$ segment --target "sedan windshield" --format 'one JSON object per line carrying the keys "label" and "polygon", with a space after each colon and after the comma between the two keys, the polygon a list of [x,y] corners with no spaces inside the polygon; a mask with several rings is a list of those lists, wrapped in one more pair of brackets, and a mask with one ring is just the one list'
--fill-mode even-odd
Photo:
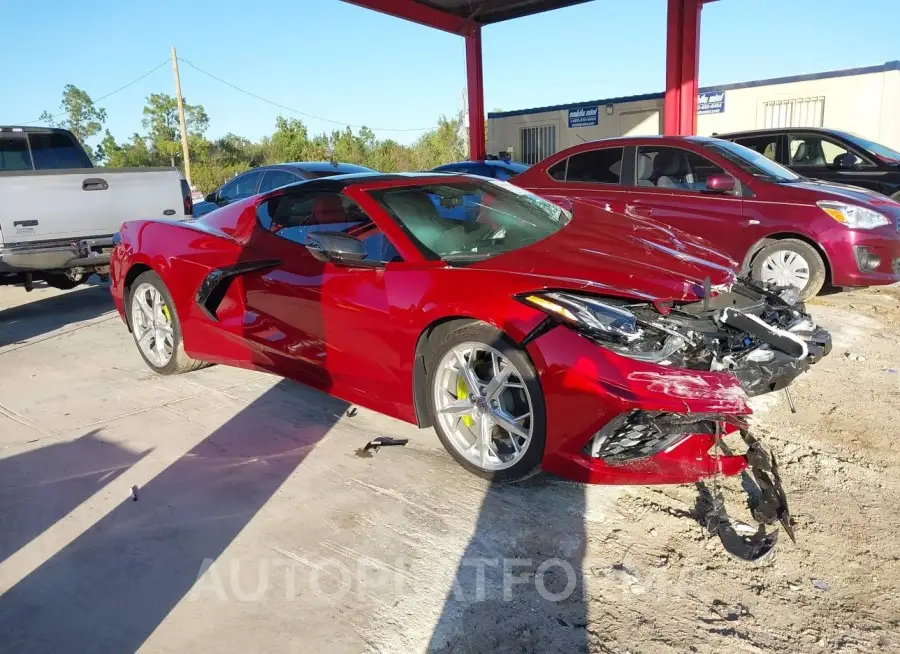
{"label": "sedan windshield", "polygon": [[851,133],[842,132],[841,135],[862,149],[867,150],[889,163],[900,163],[900,153],[887,146],[874,142]]}
{"label": "sedan windshield", "polygon": [[775,182],[786,183],[798,181],[802,178],[787,168],[775,162],[752,149],[729,141],[715,140],[705,144],[705,146],[731,161],[755,177],[763,178]]}
{"label": "sedan windshield", "polygon": [[530,245],[558,231],[570,220],[571,214],[560,207],[529,192],[504,182],[467,180],[377,190],[370,194],[399,223],[429,258],[453,262],[477,261]]}

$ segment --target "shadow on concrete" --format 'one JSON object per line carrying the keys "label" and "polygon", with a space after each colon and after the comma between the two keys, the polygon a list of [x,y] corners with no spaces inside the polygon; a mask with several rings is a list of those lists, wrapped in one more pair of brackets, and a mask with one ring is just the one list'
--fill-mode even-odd
{"label": "shadow on concrete", "polygon": [[205,559],[216,559],[247,525],[340,417],[347,405],[284,380],[276,385],[141,488],[138,501],[126,500],[7,592],[0,602],[0,630],[3,652],[135,652],[194,585]]}
{"label": "shadow on concrete", "polygon": [[428,648],[428,652],[453,653],[488,652],[494,653],[531,652],[569,654],[588,651],[587,603],[582,566],[586,539],[584,522],[585,498],[583,486],[558,480],[543,474],[518,484],[492,486],[485,495],[474,532],[459,564],[454,587],[449,592]]}
{"label": "shadow on concrete", "polygon": [[[0,310],[0,347],[24,341],[59,329],[69,324],[92,319],[114,309],[107,283],[99,283],[95,285],[84,285],[72,290],[9,308]],[[25,294],[25,289],[13,289]]]}
{"label": "shadow on concrete", "polygon": [[99,491],[146,455],[146,453],[136,453],[99,438],[100,429],[96,429],[72,441],[57,442],[11,457],[0,460],[0,563],[6,559],[69,513],[93,494]]}

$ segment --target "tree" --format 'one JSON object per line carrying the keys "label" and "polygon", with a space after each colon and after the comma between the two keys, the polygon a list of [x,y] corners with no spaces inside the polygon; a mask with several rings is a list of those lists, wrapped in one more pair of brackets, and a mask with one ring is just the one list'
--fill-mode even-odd
{"label": "tree", "polygon": [[54,117],[48,110],[42,113],[40,120],[47,123],[53,127],[62,127],[72,132],[92,158],[102,158],[103,152],[94,153],[86,141],[100,132],[107,117],[105,109],[95,107],[94,102],[86,92],[71,84],[67,84],[63,90],[60,111]]}
{"label": "tree", "polygon": [[[148,131],[147,138],[158,164],[176,166],[176,160],[181,156],[180,131],[176,99],[168,94],[160,93],[148,96],[143,112],[142,126]],[[185,102],[184,107],[186,127],[189,139],[189,144],[202,145],[201,140],[208,126],[209,119],[202,105],[190,105]]]}

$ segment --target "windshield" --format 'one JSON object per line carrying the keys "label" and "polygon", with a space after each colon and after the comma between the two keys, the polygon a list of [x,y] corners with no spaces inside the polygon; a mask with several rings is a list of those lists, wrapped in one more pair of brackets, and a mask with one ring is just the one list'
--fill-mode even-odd
{"label": "windshield", "polygon": [[790,182],[799,181],[801,177],[785,167],[773,161],[752,149],[729,141],[717,140],[708,142],[705,146],[731,161],[754,176],[775,182]]}
{"label": "windshield", "polygon": [[841,133],[846,139],[859,147],[872,153],[890,163],[900,163],[900,152],[881,144],[874,142],[851,133]]}
{"label": "windshield", "polygon": [[392,188],[374,191],[370,194],[397,221],[430,258],[453,262],[477,261],[530,245],[560,230],[571,219],[571,214],[560,207],[533,194],[505,182],[483,180],[468,180],[456,182],[427,184],[419,186]]}

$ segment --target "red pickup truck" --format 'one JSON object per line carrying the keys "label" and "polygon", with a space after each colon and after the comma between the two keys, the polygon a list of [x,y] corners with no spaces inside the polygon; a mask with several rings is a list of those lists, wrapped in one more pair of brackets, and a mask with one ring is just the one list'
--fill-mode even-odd
{"label": "red pickup truck", "polygon": [[715,249],[731,256],[755,281],[800,287],[804,300],[818,293],[826,283],[837,286],[865,286],[900,282],[900,202],[861,188],[806,179],[749,148],[721,139],[702,137],[628,137],[587,142],[554,154],[509,181],[569,208],[576,199],[599,205],[616,212],[663,223],[706,239]]}

